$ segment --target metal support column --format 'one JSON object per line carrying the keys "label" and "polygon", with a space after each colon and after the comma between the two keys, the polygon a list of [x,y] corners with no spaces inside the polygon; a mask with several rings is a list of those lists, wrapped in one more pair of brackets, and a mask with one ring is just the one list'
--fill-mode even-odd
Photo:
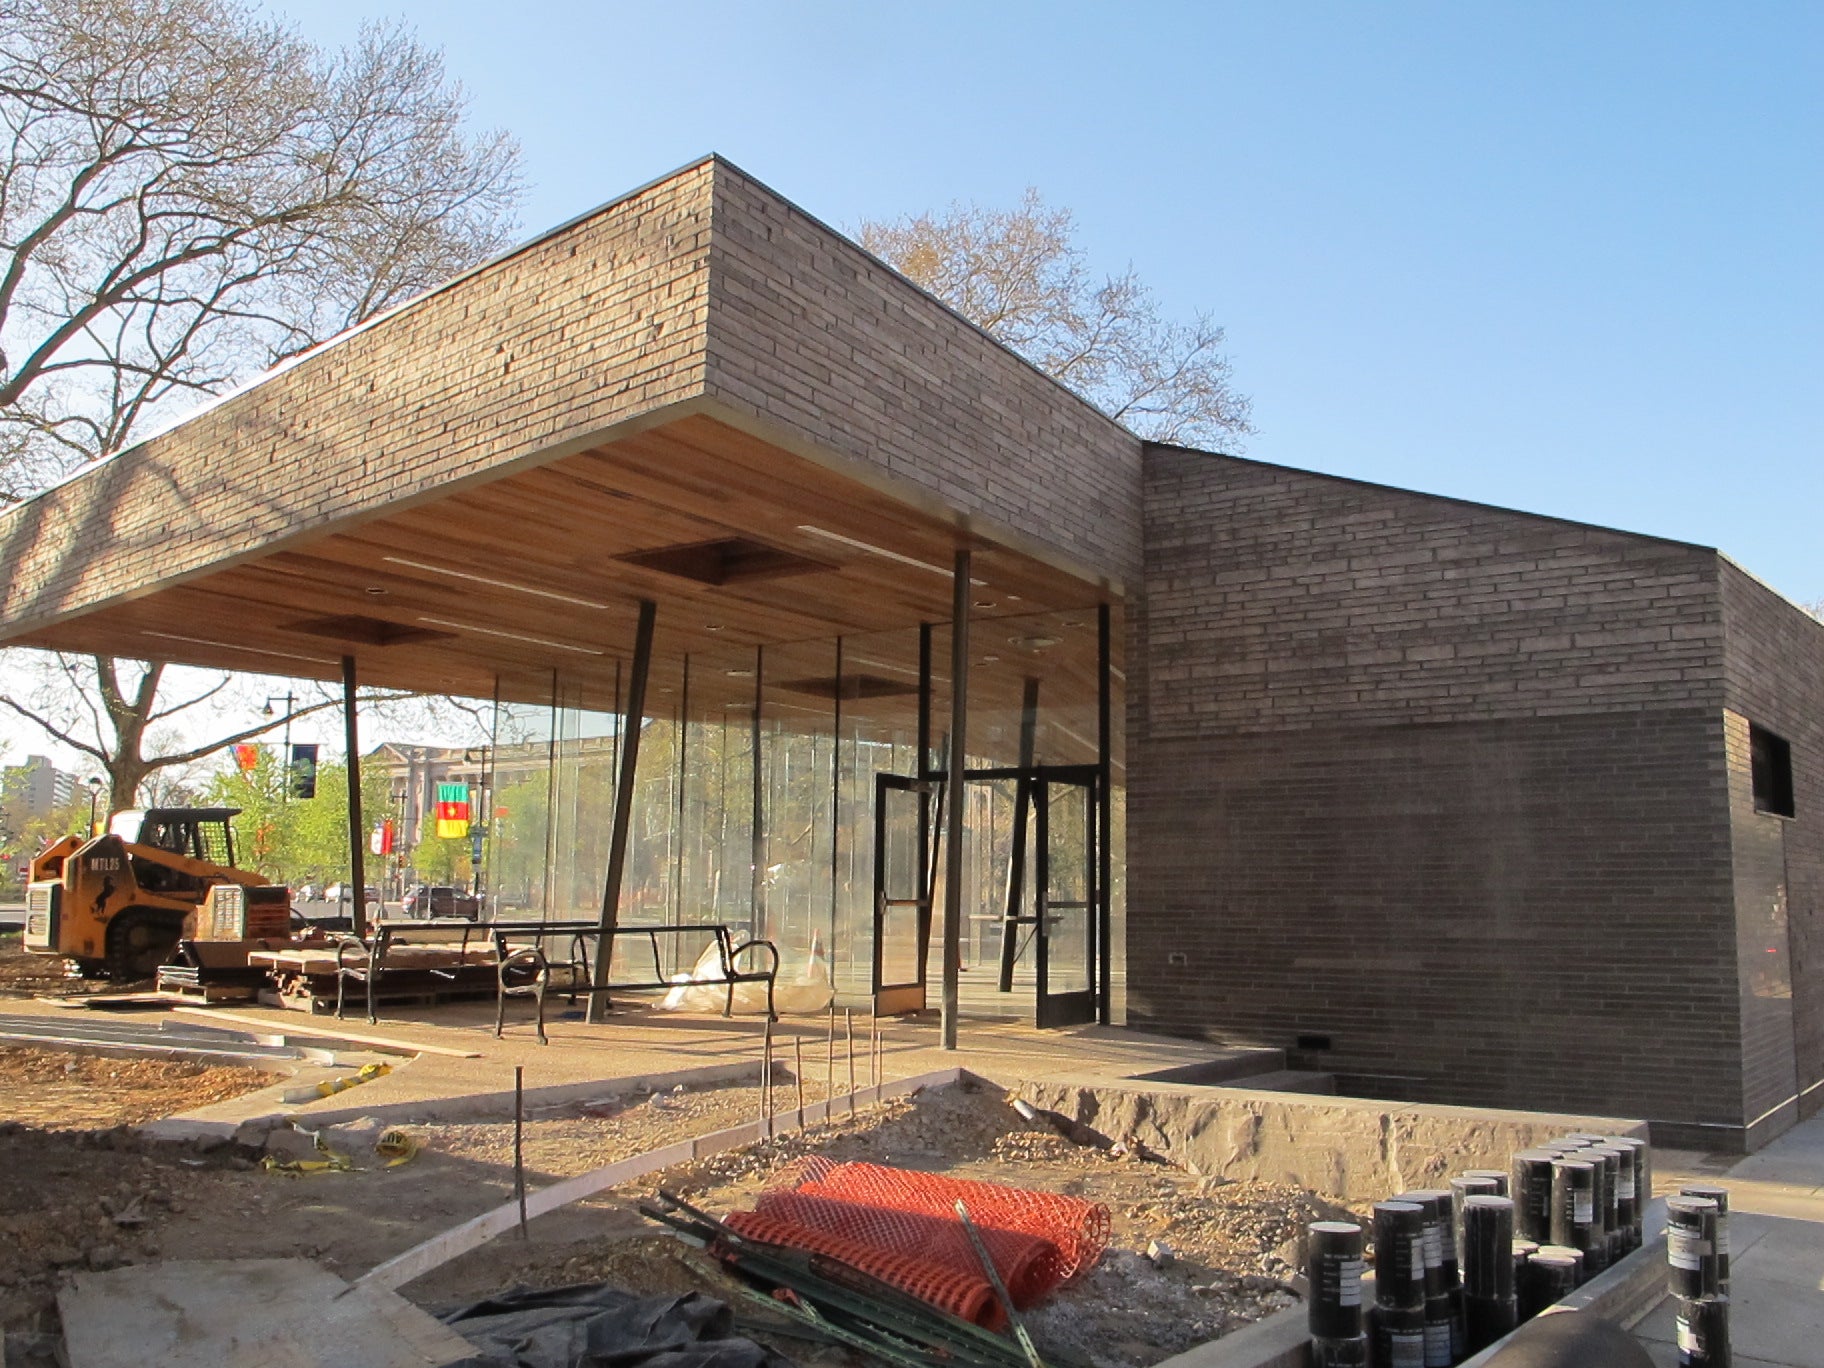
{"label": "metal support column", "polygon": [[960,977],[963,882],[963,857],[969,633],[969,614],[971,603],[971,553],[966,549],[959,549],[954,561],[951,655],[951,718],[946,775],[947,794],[945,867],[946,879],[943,921],[943,969],[941,1025],[942,1047],[947,1050],[957,1049]]}
{"label": "metal support column", "polygon": [[1010,994],[1018,952],[1019,928],[1022,923],[1028,843],[1034,784],[1029,772],[1035,763],[1038,702],[1040,679],[1030,676],[1024,682],[1018,764],[1022,774],[1016,781],[1013,822],[1004,911],[999,991]]}
{"label": "metal support column", "polygon": [[624,874],[634,788],[651,658],[656,605],[644,599],[639,603],[639,616],[626,702],[619,724],[619,764],[611,829],[609,857],[597,934],[586,1020],[592,1023],[602,1020],[608,1009],[607,983]]}
{"label": "metal support column", "polygon": [[1098,606],[1098,794],[1099,810],[1097,890],[1097,1021],[1103,1025],[1111,1024],[1112,1000],[1112,819],[1113,797],[1112,774],[1112,644],[1110,604],[1103,603]]}
{"label": "metal support column", "polygon": [[368,933],[365,892],[365,869],[366,835],[362,804],[358,718],[356,661],[353,654],[341,657],[346,755],[348,829],[350,844],[351,913],[354,934],[364,939]]}

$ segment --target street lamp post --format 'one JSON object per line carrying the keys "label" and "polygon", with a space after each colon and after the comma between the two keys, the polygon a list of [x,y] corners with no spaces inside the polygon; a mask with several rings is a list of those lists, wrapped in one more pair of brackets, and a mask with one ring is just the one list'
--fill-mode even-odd
{"label": "street lamp post", "polygon": [[91,809],[89,830],[91,838],[97,834],[97,812],[99,799],[103,784],[103,780],[98,776],[92,776],[87,782],[91,797]]}
{"label": "street lamp post", "polygon": [[293,782],[291,740],[291,724],[296,695],[289,691],[284,696],[267,696],[261,715],[267,718],[274,716],[272,706],[275,701],[281,701],[285,704],[281,804],[288,804]]}

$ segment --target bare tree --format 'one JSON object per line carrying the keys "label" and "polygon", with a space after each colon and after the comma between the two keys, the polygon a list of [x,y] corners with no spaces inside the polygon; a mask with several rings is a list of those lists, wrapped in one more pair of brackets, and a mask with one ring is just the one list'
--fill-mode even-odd
{"label": "bare tree", "polygon": [[1230,364],[1220,352],[1224,331],[1201,314],[1188,323],[1169,321],[1132,270],[1117,276],[1096,277],[1075,241],[1072,213],[1048,206],[1035,189],[1028,189],[1017,208],[1002,210],[957,203],[944,212],[860,225],[859,244],[1142,437],[1172,442],[1225,442],[1231,451],[1249,431],[1249,400],[1232,389]]}
{"label": "bare tree", "polygon": [[[398,26],[367,26],[350,50],[326,53],[239,0],[0,0],[0,492],[0,504],[25,497],[78,464],[129,445],[148,425],[357,324],[495,253],[506,244],[520,188],[517,145],[503,133],[469,134],[464,92],[445,77],[441,57]],[[59,658],[64,681],[88,715],[87,741],[72,740],[75,717],[8,696],[5,705],[107,766],[117,803],[130,803],[147,774],[215,752],[253,734],[242,730],[174,755],[147,756],[144,739],[158,722],[206,704],[223,685],[171,705],[158,702],[163,667]]]}
{"label": "bare tree", "polygon": [[[34,652],[34,664],[13,670],[14,682],[0,697],[0,708],[29,722],[64,745],[94,760],[109,784],[109,811],[189,790],[190,767],[234,745],[272,735],[302,719],[341,706],[341,691],[316,682],[233,676],[198,670],[184,670],[173,702],[166,665],[106,657]],[[364,713],[382,720],[487,735],[486,722],[477,707],[462,700],[437,699],[386,689],[362,689],[358,697]],[[196,712],[220,718],[253,718],[262,700],[268,705],[259,721],[213,731],[205,742],[179,740],[185,729],[179,721]],[[288,710],[269,707],[280,700],[269,692],[276,683],[294,700]]]}

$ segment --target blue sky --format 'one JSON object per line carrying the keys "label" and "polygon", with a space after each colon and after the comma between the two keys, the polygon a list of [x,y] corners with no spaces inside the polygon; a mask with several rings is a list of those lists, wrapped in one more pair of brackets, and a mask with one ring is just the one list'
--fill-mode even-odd
{"label": "blue sky", "polygon": [[513,130],[528,153],[527,232],[547,227],[708,151],[718,151],[836,227],[962,200],[1009,204],[1030,184],[1075,214],[1094,265],[1114,272],[1132,264],[1174,313],[1208,312],[1227,327],[1238,387],[1255,399],[1254,457],[1717,545],[1792,598],[1824,600],[1824,554],[1818,550],[1824,344],[1824,6],[1534,3],[962,4],[603,4],[319,1],[288,11],[314,40],[346,42],[364,17],[403,17],[471,90],[478,121]]}

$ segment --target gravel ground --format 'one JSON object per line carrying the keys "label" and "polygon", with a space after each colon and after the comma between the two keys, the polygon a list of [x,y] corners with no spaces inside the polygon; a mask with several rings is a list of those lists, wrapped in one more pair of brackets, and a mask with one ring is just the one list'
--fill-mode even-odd
{"label": "gravel ground", "polygon": [[117,1058],[60,1050],[0,1045],[0,1096],[5,1097],[5,1120],[58,1129],[98,1129],[137,1124],[235,1097],[271,1085],[275,1076],[262,1070],[178,1060]]}
{"label": "gravel ground", "polygon": [[[704,1286],[705,1278],[682,1259],[685,1247],[651,1232],[634,1203],[664,1186],[719,1214],[747,1207],[797,1159],[810,1152],[1074,1194],[1108,1203],[1114,1216],[1111,1246],[1096,1269],[1061,1289],[1026,1317],[1041,1345],[1072,1347],[1106,1368],[1141,1368],[1294,1304],[1298,1238],[1306,1221],[1344,1215],[1348,1208],[1286,1185],[1211,1182],[1163,1165],[1110,1157],[1023,1122],[997,1090],[954,1086],[883,1104],[825,1128],[796,1133],[670,1169],[532,1223],[528,1239],[502,1238],[447,1265],[406,1290],[430,1306],[471,1299],[511,1286],[550,1286],[600,1279],[654,1292]],[[490,1154],[501,1141],[491,1127],[439,1127],[431,1143]],[[802,1365],[844,1364],[848,1357],[781,1338],[772,1343]],[[728,1125],[751,1118],[753,1112],[730,1095],[717,1103],[735,1103]],[[1157,1241],[1170,1246],[1170,1261],[1157,1265],[1144,1252]],[[662,1114],[670,1098],[643,1105]]]}

